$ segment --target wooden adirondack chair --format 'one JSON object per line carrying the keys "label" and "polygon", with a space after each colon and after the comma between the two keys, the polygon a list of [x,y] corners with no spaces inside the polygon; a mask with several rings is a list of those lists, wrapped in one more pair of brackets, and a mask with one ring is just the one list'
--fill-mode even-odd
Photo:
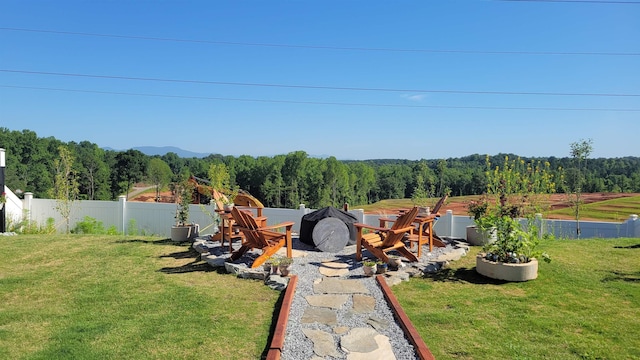
{"label": "wooden adirondack chair", "polygon": [[[414,228],[413,222],[417,216],[418,208],[414,208],[398,217],[391,228],[377,227],[359,223],[354,224],[357,230],[356,251],[356,261],[362,261],[362,245],[377,258],[387,263],[389,260],[387,252],[395,250],[410,261],[414,262],[418,261],[417,257],[407,249],[403,241],[404,236],[407,232],[411,232]],[[365,234],[362,233],[364,228],[376,231]]]}
{"label": "wooden adirondack chair", "polygon": [[[239,230],[244,234],[245,240],[239,249],[233,252],[229,260],[235,261],[241,258],[248,250],[256,248],[262,250],[262,254],[252,262],[251,268],[255,268],[261,266],[268,258],[276,253],[281,247],[286,246],[286,256],[292,259],[292,249],[291,232],[294,222],[287,222],[269,226],[259,227],[256,221],[251,214],[240,210],[235,207],[230,211]],[[280,228],[285,228],[285,233],[274,231],[274,230]]]}

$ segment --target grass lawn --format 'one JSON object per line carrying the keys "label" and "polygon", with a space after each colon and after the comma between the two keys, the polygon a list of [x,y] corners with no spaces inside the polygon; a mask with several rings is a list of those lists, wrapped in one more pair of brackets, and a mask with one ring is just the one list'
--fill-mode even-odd
{"label": "grass lawn", "polygon": [[260,281],[239,279],[232,275],[218,273],[202,262],[194,262],[196,255],[185,245],[176,246],[165,240],[138,237],[83,235],[23,235],[0,238],[0,359],[258,359],[266,347],[276,306],[281,294],[268,288]]}
{"label": "grass lawn", "polygon": [[545,242],[542,247],[553,257],[552,264],[540,263],[538,279],[523,283],[503,283],[482,277],[475,272],[475,256],[480,248],[475,248],[464,258],[451,264],[450,268],[439,274],[424,278],[415,278],[392,288],[408,315],[437,359],[640,359],[640,239],[588,239]]}

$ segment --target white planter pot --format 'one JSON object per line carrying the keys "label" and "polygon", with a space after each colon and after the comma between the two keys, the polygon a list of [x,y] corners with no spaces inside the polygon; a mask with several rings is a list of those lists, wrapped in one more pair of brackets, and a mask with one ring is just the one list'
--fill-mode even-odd
{"label": "white planter pot", "polygon": [[279,265],[278,267],[279,273],[280,271],[281,276],[288,276],[291,270],[291,265]]}
{"label": "white planter pot", "polygon": [[185,242],[189,241],[191,239],[191,235],[194,228],[194,227],[190,225],[188,226],[172,226],[171,231],[171,240],[174,242],[179,242],[177,243]]}
{"label": "white planter pot", "polygon": [[363,265],[363,269],[365,276],[374,276],[377,270],[377,266],[376,265],[370,266]]}
{"label": "white planter pot", "polygon": [[467,242],[472,245],[477,246],[483,246],[489,243],[495,242],[497,238],[497,235],[495,230],[484,232],[478,229],[476,225],[466,226],[466,234]]}
{"label": "white planter pot", "polygon": [[485,259],[482,254],[479,254],[476,259],[476,271],[482,275],[494,279],[509,281],[526,281],[536,279],[538,274],[538,261],[534,259],[527,263],[521,263],[517,264],[497,262],[490,261]]}

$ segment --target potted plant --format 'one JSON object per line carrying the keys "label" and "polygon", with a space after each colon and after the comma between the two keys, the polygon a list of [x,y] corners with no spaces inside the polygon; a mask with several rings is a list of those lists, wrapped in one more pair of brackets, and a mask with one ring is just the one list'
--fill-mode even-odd
{"label": "potted plant", "polygon": [[377,261],[376,264],[376,273],[378,274],[382,274],[386,273],[388,266],[388,264],[382,261]]}
{"label": "potted plant", "polygon": [[374,260],[366,260],[362,262],[363,264],[363,269],[365,276],[373,276],[377,271],[377,262]]}
{"label": "potted plant", "polygon": [[278,269],[282,277],[283,276],[288,276],[291,270],[291,267],[293,263],[293,259],[292,258],[284,257],[280,257],[279,262]]}
{"label": "potted plant", "polygon": [[545,195],[554,192],[555,185],[547,164],[533,163],[526,164],[519,159],[510,162],[506,156],[504,165],[491,170],[490,162],[487,160],[488,167],[487,178],[488,183],[487,198],[493,201],[488,201],[486,209],[476,222],[482,231],[495,230],[495,241],[485,244],[482,251],[476,259],[476,271],[484,276],[509,281],[525,281],[537,278],[538,263],[537,259],[541,258],[546,262],[550,262],[550,257],[545,253],[541,252],[536,249],[540,241],[540,222],[536,215],[545,204]]}
{"label": "potted plant", "polygon": [[271,274],[277,274],[279,269],[280,261],[281,263],[281,258],[276,256],[273,256],[269,261],[271,268]]}
{"label": "potted plant", "polygon": [[176,201],[176,206],[177,204],[175,219],[176,217],[176,224],[171,229],[171,240],[175,242],[185,242],[194,238],[197,236],[197,225],[189,223],[189,217],[190,205],[192,201],[193,191],[193,185],[187,181],[183,181],[175,185]]}
{"label": "potted plant", "polygon": [[221,200],[223,204],[223,208],[225,212],[229,212],[233,209],[235,196],[236,197],[237,196],[239,191],[237,187],[227,189],[223,191],[223,195],[225,195],[221,197]]}
{"label": "potted plant", "polygon": [[467,210],[470,217],[474,220],[474,225],[466,226],[466,240],[472,245],[481,246],[491,242],[495,241],[496,237],[495,228],[492,227],[489,216],[486,215],[489,208],[489,198],[485,195],[479,199],[470,201],[467,205]]}

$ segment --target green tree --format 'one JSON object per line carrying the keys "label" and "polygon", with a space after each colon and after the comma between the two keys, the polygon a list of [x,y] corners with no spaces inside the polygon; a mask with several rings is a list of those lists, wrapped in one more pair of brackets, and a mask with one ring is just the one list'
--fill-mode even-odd
{"label": "green tree", "polygon": [[74,157],[66,146],[59,146],[59,158],[54,160],[54,166],[56,171],[53,191],[53,196],[56,200],[56,210],[60,213],[64,220],[66,225],[66,233],[70,233],[70,216],[74,202],[78,199],[79,191],[79,186],[75,172],[73,168],[74,164]]}
{"label": "green tree", "polygon": [[290,208],[297,208],[301,201],[301,185],[303,181],[302,171],[307,160],[307,153],[303,151],[297,151],[289,153],[285,157],[282,169],[282,175],[287,191],[287,196],[285,200],[285,207]]}
{"label": "green tree", "polygon": [[285,155],[278,155],[273,158],[261,157],[258,158],[258,174],[263,180],[260,186],[259,194],[263,200],[265,206],[276,207],[278,208],[283,206],[284,202],[283,201],[285,186],[284,180],[282,174],[282,169],[284,165]]}
{"label": "green tree", "polygon": [[159,201],[160,197],[160,192],[163,187],[169,184],[173,176],[171,169],[168,164],[159,158],[152,158],[149,163],[147,173],[149,181],[156,187],[156,201]]}
{"label": "green tree", "polygon": [[579,239],[581,233],[580,224],[580,213],[583,201],[581,197],[585,180],[584,171],[583,167],[586,167],[586,162],[588,157],[591,153],[593,148],[592,143],[593,143],[592,139],[582,140],[570,144],[570,153],[573,159],[574,166],[570,180],[571,182],[570,187],[571,191],[570,198],[570,202],[573,209],[576,221],[576,234]]}
{"label": "green tree", "polygon": [[353,205],[359,205],[368,204],[372,202],[373,191],[376,184],[375,171],[371,166],[363,162],[353,162],[348,165],[350,169],[350,181],[353,197],[352,199]]}
{"label": "green tree", "polygon": [[78,165],[80,193],[85,194],[87,199],[92,200],[105,200],[110,198],[109,193],[109,186],[108,182],[109,176],[109,170],[105,162],[105,151],[93,143],[86,141],[82,141],[76,147],[77,158],[76,164]]}
{"label": "green tree", "polygon": [[449,194],[450,190],[449,185],[448,187],[446,182],[447,168],[447,160],[442,159],[437,162],[437,169],[436,171],[438,179],[437,196],[441,197]]}
{"label": "green tree", "polygon": [[210,182],[211,187],[216,190],[222,192],[228,191],[232,187],[231,183],[230,176],[227,166],[223,163],[216,164],[211,164],[209,168],[208,175]]}
{"label": "green tree", "polygon": [[112,190],[113,198],[122,193],[126,193],[128,198],[128,193],[133,184],[142,180],[146,171],[148,157],[138,150],[131,149],[124,152],[119,152],[115,157],[115,166],[114,171],[112,174]]}

